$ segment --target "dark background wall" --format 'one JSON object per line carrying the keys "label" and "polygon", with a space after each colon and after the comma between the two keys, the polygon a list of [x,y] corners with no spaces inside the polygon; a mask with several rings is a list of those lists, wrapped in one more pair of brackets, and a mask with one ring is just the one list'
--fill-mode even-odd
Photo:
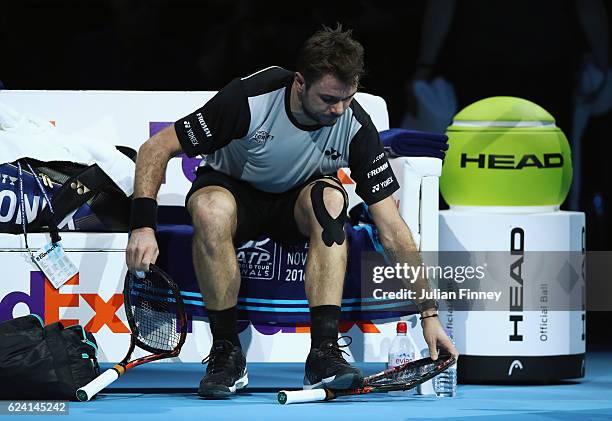
{"label": "dark background wall", "polygon": [[[332,26],[341,21],[365,47],[368,76],[362,81],[365,91],[382,96],[388,104],[392,126],[398,126],[410,102],[406,92],[410,81],[416,74],[427,1],[345,0],[304,2],[228,0],[73,1],[20,0],[0,3],[0,81],[9,89],[207,90],[217,90],[236,76],[243,76],[270,65],[279,65],[292,70],[300,44],[323,24]],[[455,84],[460,107],[487,96],[514,95],[533,100],[548,109],[557,119],[558,125],[568,134],[571,129],[572,96],[580,63],[591,47],[577,18],[574,0],[460,0],[434,62],[428,70],[428,76],[443,75]],[[612,241],[609,211],[611,192],[610,165],[602,151],[609,138],[611,119],[610,114],[591,120],[584,139],[581,209],[587,213],[587,246],[589,250],[611,250]],[[601,347],[612,343],[607,325],[609,313],[593,312],[589,315],[589,347]],[[444,8],[433,11],[434,24],[444,18]]]}

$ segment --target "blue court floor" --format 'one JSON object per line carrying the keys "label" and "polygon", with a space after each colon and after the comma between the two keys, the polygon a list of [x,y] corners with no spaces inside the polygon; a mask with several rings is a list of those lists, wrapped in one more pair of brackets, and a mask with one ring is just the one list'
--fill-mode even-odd
{"label": "blue court floor", "polygon": [[[93,420],[115,421],[122,420],[159,420],[174,421],[182,419],[199,420],[277,420],[288,421],[329,419],[342,420],[415,420],[479,418],[483,420],[557,420],[612,420],[612,353],[595,352],[587,354],[586,379],[547,386],[491,386],[459,385],[458,396],[454,398],[402,397],[383,395],[369,395],[339,399],[331,402],[281,406],[276,401],[276,391],[283,388],[300,388],[303,371],[302,364],[249,364],[250,388],[231,399],[218,401],[199,399],[195,392],[204,368],[198,364],[151,364],[133,370],[93,401],[85,403],[70,402],[68,416],[36,416],[32,419]],[[382,364],[362,364],[365,373],[371,373],[381,368]],[[22,416],[18,419],[26,419],[31,417]]]}

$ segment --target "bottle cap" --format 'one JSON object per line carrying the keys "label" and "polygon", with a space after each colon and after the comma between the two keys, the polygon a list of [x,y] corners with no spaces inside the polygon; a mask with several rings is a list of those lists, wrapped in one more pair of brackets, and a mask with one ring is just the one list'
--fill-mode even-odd
{"label": "bottle cap", "polygon": [[403,334],[407,333],[407,323],[402,321],[401,321],[397,323],[396,330],[397,333],[403,333]]}

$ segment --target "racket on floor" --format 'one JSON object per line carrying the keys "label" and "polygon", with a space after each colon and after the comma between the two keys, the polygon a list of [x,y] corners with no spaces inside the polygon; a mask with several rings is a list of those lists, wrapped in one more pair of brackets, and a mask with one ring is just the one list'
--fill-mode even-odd
{"label": "racket on floor", "polygon": [[422,383],[431,379],[447,369],[455,363],[455,359],[449,355],[440,355],[438,359],[434,361],[428,357],[385,370],[364,378],[363,386],[359,388],[339,390],[327,389],[320,389],[289,391],[280,391],[277,397],[279,404],[286,404],[308,402],[327,401],[342,396],[367,394],[372,393],[384,393],[394,391],[402,391],[411,389]]}
{"label": "racket on floor", "polygon": [[[178,356],[186,338],[187,330],[187,319],[183,302],[178,286],[168,275],[155,265],[151,264],[147,273],[138,273],[143,278],[128,272],[125,278],[123,295],[126,315],[131,333],[129,349],[124,359],[118,364],[107,370],[82,388],[77,390],[76,396],[79,401],[88,401],[99,392],[123,375],[127,371],[135,367],[149,362]],[[150,353],[146,356],[131,360],[132,354],[136,346]]]}

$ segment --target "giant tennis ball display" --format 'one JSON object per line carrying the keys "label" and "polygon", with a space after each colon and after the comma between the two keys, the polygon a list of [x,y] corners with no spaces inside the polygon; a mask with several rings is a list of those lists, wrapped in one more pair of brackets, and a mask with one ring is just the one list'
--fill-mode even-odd
{"label": "giant tennis ball display", "polygon": [[534,103],[523,99],[511,97],[491,97],[472,104],[460,111],[447,131],[449,138],[449,149],[446,156],[440,181],[441,194],[450,206],[543,206],[560,205],[566,197],[570,187],[572,176],[571,154],[568,142],[562,131],[555,124],[555,120],[546,110]]}

